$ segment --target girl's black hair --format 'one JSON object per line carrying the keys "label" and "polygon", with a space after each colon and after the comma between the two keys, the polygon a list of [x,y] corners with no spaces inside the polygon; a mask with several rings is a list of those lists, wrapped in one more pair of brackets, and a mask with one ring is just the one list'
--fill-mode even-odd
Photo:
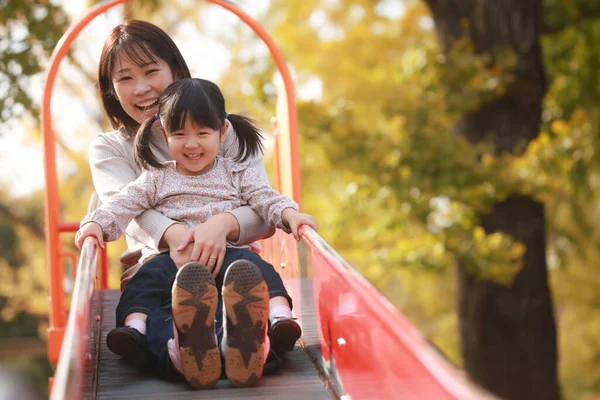
{"label": "girl's black hair", "polygon": [[162,165],[156,158],[149,147],[153,124],[159,119],[166,134],[183,129],[188,118],[197,125],[204,126],[219,131],[223,128],[226,118],[230,122],[235,131],[239,145],[239,150],[234,160],[241,162],[262,152],[262,135],[256,126],[256,122],[249,118],[234,114],[227,114],[225,107],[225,100],[218,86],[211,81],[195,78],[185,78],[174,82],[168,86],[158,100],[158,113],[144,122],[139,129],[134,142],[134,152],[136,163],[142,168],[155,167],[161,169]]}

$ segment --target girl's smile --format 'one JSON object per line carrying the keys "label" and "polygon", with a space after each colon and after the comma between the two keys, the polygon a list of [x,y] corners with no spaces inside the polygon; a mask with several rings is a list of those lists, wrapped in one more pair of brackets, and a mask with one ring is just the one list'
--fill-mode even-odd
{"label": "girl's smile", "polygon": [[201,175],[211,170],[214,164],[214,161],[220,150],[220,145],[224,140],[227,129],[227,122],[220,131],[194,123],[190,118],[187,118],[183,129],[178,130],[170,133],[166,132],[167,143],[172,157],[175,161],[177,170],[181,175],[192,176]]}

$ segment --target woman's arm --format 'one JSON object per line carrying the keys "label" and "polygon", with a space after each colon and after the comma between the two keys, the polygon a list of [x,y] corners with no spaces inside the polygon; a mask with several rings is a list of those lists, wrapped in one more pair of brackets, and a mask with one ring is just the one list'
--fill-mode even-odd
{"label": "woman's arm", "polygon": [[[140,171],[135,168],[132,145],[119,135],[115,134],[99,134],[93,140],[88,152],[91,171],[95,189],[101,201],[105,202],[128,184],[136,179]],[[177,222],[164,216],[159,212],[151,209],[145,211],[137,217],[128,225],[127,234],[139,242],[151,248],[160,249],[161,241],[168,228]]]}

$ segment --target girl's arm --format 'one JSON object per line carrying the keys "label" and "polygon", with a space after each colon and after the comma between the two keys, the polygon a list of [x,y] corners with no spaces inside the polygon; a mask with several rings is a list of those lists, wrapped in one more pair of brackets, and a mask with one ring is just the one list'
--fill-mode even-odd
{"label": "girl's arm", "polygon": [[[135,163],[133,159],[133,148],[125,139],[114,134],[114,137],[109,137],[110,134],[99,134],[94,138],[88,152],[94,187],[101,201],[105,203],[128,184],[136,179],[139,172],[135,168]],[[149,247],[157,250],[169,243],[161,243],[163,237],[170,239],[165,234],[168,228],[172,227],[176,222],[164,216],[160,212],[150,209],[137,216],[129,225],[126,231],[129,236]],[[174,246],[179,245],[179,238],[174,233],[170,238]],[[171,230],[176,230],[174,226]]]}
{"label": "girl's arm", "polygon": [[[148,170],[136,180],[127,185],[122,191],[111,197],[108,201],[88,215],[84,219],[81,223],[82,228],[80,229],[79,233],[86,231],[86,224],[93,222],[100,226],[102,231],[102,239],[105,241],[113,241],[119,238],[131,220],[145,210],[154,207],[155,203],[156,187],[154,183],[158,178]],[[84,241],[85,235],[79,234],[80,239]]]}
{"label": "girl's arm", "polygon": [[242,198],[260,215],[267,221],[288,233],[292,233],[295,239],[299,240],[298,228],[302,225],[308,225],[316,231],[318,226],[315,220],[311,215],[298,212],[298,205],[291,199],[270,188],[269,183],[257,174],[256,171],[250,168],[238,172],[239,186]]}
{"label": "girl's arm", "polygon": [[[244,168],[234,172],[234,180],[238,180],[237,186],[239,189],[242,199],[268,223],[290,233],[289,226],[282,221],[282,214],[285,209],[290,208],[298,211],[298,205],[291,199],[282,195],[277,191],[271,188],[268,181],[258,174],[256,170],[251,168]],[[233,171],[237,170],[234,165]]]}

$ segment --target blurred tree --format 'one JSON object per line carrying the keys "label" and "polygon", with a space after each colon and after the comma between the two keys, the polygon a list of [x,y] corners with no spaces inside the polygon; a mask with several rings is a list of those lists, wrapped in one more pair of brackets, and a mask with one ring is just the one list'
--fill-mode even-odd
{"label": "blurred tree", "polygon": [[[460,262],[459,277],[459,309],[462,351],[466,370],[475,381],[505,399],[558,399],[560,395],[557,378],[556,327],[547,276],[546,253],[546,226],[543,204],[529,196],[512,192],[506,198],[494,203],[490,211],[479,215],[484,232],[505,232],[525,244],[524,266],[510,287],[474,277]],[[511,79],[503,94],[465,113],[455,125],[456,133],[475,145],[488,141],[493,144],[493,155],[501,155],[506,152],[522,154],[529,142],[537,137],[540,129],[542,102],[547,86],[540,45],[541,1],[521,2],[517,1],[491,2],[426,0],[432,12],[442,49],[448,55],[459,40],[466,38],[471,42],[476,53],[487,55],[489,69],[499,66],[497,59],[507,53],[516,55],[516,63],[510,70]]]}
{"label": "blurred tree", "polygon": [[[0,294],[2,329],[6,334],[18,332],[20,336],[42,336],[47,312],[46,289],[46,279],[43,246],[44,233],[41,205],[41,194],[35,194],[26,199],[13,200],[4,190],[0,190],[0,241],[2,250],[0,254]],[[26,117],[31,121],[38,121],[39,105],[32,89],[57,42],[68,26],[69,19],[62,7],[48,2],[20,1],[0,1],[0,47],[0,128],[16,129],[15,122]],[[10,130],[0,129],[0,135]]]}
{"label": "blurred tree", "polygon": [[3,11],[0,15],[0,82],[0,127],[7,123],[10,119],[29,115],[36,119],[39,111],[39,106],[32,97],[32,92],[28,88],[32,83],[31,78],[41,72],[45,63],[57,42],[68,26],[69,19],[62,7],[51,2],[20,1],[0,0],[0,7]]}
{"label": "blurred tree", "polygon": [[543,36],[544,60],[551,84],[542,114],[545,134],[538,151],[539,158],[551,174],[550,178],[562,187],[544,199],[548,207],[548,220],[551,228],[549,253],[553,268],[552,275],[553,288],[557,299],[557,314],[560,325],[560,374],[565,398],[586,399],[600,394],[600,337],[596,334],[600,328],[600,283],[597,279],[597,266],[600,259],[600,228],[596,221],[600,218],[598,203],[600,199],[600,102],[600,55],[597,44],[600,39],[600,0],[562,2],[554,0],[545,0],[544,5]]}

